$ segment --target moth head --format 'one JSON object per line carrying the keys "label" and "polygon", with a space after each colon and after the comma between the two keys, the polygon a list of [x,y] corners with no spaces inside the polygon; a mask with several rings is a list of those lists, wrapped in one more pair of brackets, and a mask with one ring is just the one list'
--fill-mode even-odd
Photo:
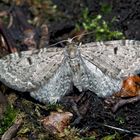
{"label": "moth head", "polygon": [[78,46],[74,41],[71,40],[73,39],[68,39],[68,41],[67,45],[65,49],[66,55],[71,59],[78,57],[80,52],[79,51],[79,47],[78,49],[79,44]]}

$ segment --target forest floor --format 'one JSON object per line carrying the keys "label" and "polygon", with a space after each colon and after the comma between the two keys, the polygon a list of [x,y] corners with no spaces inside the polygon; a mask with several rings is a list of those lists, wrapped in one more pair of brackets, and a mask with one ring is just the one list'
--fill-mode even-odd
{"label": "forest floor", "polygon": [[[129,39],[140,40],[140,1],[136,0],[131,1],[131,0],[126,1],[120,0],[116,1],[104,0],[100,1],[96,0],[79,1],[81,0],[74,1],[50,0],[45,1],[41,0],[28,1],[20,0],[11,1],[5,0],[1,0],[0,5],[0,34],[4,36],[5,44],[0,40],[0,57],[13,52],[18,51],[28,50],[36,48],[42,48],[48,45],[56,43],[62,40],[70,38],[76,35],[80,35],[80,41],[85,42],[91,42],[99,40]],[[108,105],[106,99],[100,98],[92,92],[88,91],[81,93],[75,88],[66,99],[67,102],[63,102],[58,104],[50,105],[49,104],[45,105],[35,100],[27,93],[18,92],[7,87],[0,83],[0,136],[4,140],[7,138],[12,138],[16,140],[38,139],[43,140],[48,139],[82,140],[92,140],[96,139],[109,140],[125,139],[130,140],[139,135],[140,137],[140,101],[124,105],[114,112],[112,110],[112,106]],[[47,117],[52,113],[50,112],[64,113],[60,118],[67,118],[64,122],[60,119],[59,123],[60,127],[54,126],[46,126],[47,122]],[[84,36],[86,27],[90,32],[95,30],[95,33]],[[64,112],[70,112],[74,115],[69,124],[68,122],[71,117]],[[81,114],[81,118],[76,124],[77,114]],[[61,126],[65,125],[69,127],[62,130]],[[77,112],[74,111],[73,106],[76,106]],[[114,99],[115,104],[120,99]],[[92,20],[96,27],[91,24]],[[117,31],[117,36],[116,33],[112,31]],[[104,21],[105,26],[102,25]],[[64,47],[61,45],[57,47]],[[101,30],[104,30],[102,34]]]}

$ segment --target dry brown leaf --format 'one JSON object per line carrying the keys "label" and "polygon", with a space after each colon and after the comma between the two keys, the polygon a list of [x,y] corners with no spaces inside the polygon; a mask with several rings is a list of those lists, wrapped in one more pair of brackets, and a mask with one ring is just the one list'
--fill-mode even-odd
{"label": "dry brown leaf", "polygon": [[122,87],[119,93],[116,94],[116,96],[125,97],[129,97],[140,96],[140,77],[135,75],[136,76],[131,76],[124,80],[123,83]]}
{"label": "dry brown leaf", "polygon": [[140,140],[140,136],[137,136],[132,139],[133,140]]}
{"label": "dry brown leaf", "polygon": [[56,134],[58,132],[63,132],[63,130],[67,127],[69,123],[71,118],[72,118],[73,114],[69,112],[51,112],[51,114],[40,121],[44,124],[43,125],[47,131],[52,132],[50,133]]}

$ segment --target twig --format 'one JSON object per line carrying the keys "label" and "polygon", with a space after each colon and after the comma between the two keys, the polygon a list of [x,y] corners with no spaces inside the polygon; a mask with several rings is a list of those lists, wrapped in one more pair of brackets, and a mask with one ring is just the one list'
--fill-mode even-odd
{"label": "twig", "polygon": [[116,127],[105,124],[103,124],[103,126],[116,130],[120,131],[131,134],[135,135],[140,136],[140,133],[137,133],[129,130]]}
{"label": "twig", "polygon": [[[113,126],[106,124],[104,124],[96,122],[94,123],[98,126],[105,127],[119,131],[129,134],[136,135],[136,136],[140,136],[140,133],[139,133],[125,129]],[[92,125],[91,127],[87,127],[81,130],[80,131],[81,134],[87,133],[88,131],[94,128]]]}
{"label": "twig", "polygon": [[1,140],[11,140],[17,132],[19,129],[21,125],[23,120],[22,119],[20,115],[20,118],[17,117],[14,124],[3,134]]}
{"label": "twig", "polygon": [[115,112],[121,107],[127,104],[136,102],[140,100],[140,96],[138,96],[128,99],[123,99],[118,102],[114,107],[113,105],[112,111]]}
{"label": "twig", "polygon": [[7,50],[10,52],[15,52],[16,50],[15,46],[16,46],[14,41],[13,40],[13,39],[10,33],[7,28],[3,25],[2,21],[0,19],[0,32],[2,35],[5,41],[7,46]]}

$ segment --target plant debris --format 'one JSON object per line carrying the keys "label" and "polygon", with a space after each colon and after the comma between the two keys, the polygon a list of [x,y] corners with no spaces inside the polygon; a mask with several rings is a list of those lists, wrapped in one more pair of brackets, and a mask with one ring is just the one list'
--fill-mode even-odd
{"label": "plant debris", "polygon": [[52,113],[48,116],[42,119],[41,122],[42,122],[44,127],[45,127],[45,129],[51,133],[56,134],[57,132],[61,133],[59,132],[63,132],[66,127],[67,127],[69,123],[71,118],[72,118],[73,114],[69,112],[50,112]]}
{"label": "plant debris", "polygon": [[[140,101],[139,103],[140,96],[140,76],[131,76],[123,81],[123,85],[121,91],[117,94],[105,100],[96,96],[95,94],[89,91],[80,94],[75,88],[69,97],[64,98],[63,107],[64,112],[58,112],[58,105],[47,105],[41,104],[30,97],[28,93],[24,94],[10,89],[3,90],[3,84],[0,88],[1,93],[0,94],[0,139],[7,139],[17,138],[22,139],[42,139],[57,140],[64,139],[68,140],[101,139],[139,139],[139,137],[134,137],[140,134]],[[48,47],[50,43],[55,43],[74,35],[82,35],[76,40],[81,40],[86,31],[81,27],[77,31],[77,23],[86,24],[85,26],[89,28],[92,24],[96,24],[95,29],[99,32],[105,30],[105,32],[109,33],[111,37],[115,37],[115,32],[112,36],[111,31],[119,31],[118,33],[119,38],[123,33],[126,38],[133,39],[140,39],[139,20],[139,9],[140,2],[137,0],[131,1],[108,1],[106,5],[103,1],[99,2],[98,0],[77,1],[45,0],[47,1],[37,0],[15,0],[17,1],[2,0],[0,4],[0,58],[10,53],[23,51],[31,49]],[[18,113],[24,113],[27,117],[17,120],[15,119]],[[98,33],[98,39],[100,40],[104,34]],[[84,22],[81,16],[82,14],[87,16]],[[90,43],[91,38],[87,36],[85,40]],[[108,22],[113,21],[113,26],[108,26]],[[45,133],[48,131],[53,131],[52,135]],[[58,137],[53,135],[54,133],[61,133]],[[84,13],[84,10],[88,7],[88,13]],[[69,125],[75,126],[76,128],[66,127]],[[97,35],[93,35],[91,39],[95,39]],[[88,16],[94,15],[93,19]],[[14,97],[9,96],[13,93],[14,93]],[[100,19],[95,23],[97,17]],[[72,121],[69,120],[72,116]],[[39,123],[42,122],[43,126]]]}

